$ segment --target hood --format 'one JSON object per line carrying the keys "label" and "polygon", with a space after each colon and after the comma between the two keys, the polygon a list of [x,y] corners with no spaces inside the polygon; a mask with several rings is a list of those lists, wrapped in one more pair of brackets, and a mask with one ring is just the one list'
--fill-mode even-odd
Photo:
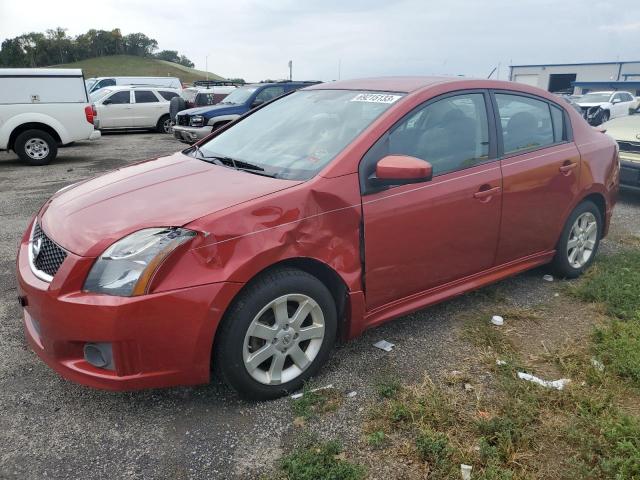
{"label": "hood", "polygon": [[186,115],[188,116],[195,115],[212,116],[222,114],[227,112],[225,111],[233,111],[242,105],[220,104],[215,105],[211,105],[193,108],[180,111],[177,115]]}
{"label": "hood", "polygon": [[601,125],[601,127],[606,129],[606,133],[618,141],[640,142],[640,114],[633,115],[616,118]]}
{"label": "hood", "polygon": [[198,218],[265,195],[297,185],[302,182],[270,178],[211,164],[179,153],[132,165],[89,180],[56,194],[43,208],[40,221],[44,230],[55,242],[76,255],[93,257],[101,254],[104,249],[115,241],[133,232],[144,228],[163,226],[182,226]]}
{"label": "hood", "polygon": [[608,102],[577,102],[579,106],[584,107],[589,107],[602,106],[608,104]]}

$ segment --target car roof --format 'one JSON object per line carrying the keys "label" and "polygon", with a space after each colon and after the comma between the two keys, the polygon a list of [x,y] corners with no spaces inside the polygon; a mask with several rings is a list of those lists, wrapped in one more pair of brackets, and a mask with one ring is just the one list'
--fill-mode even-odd
{"label": "car roof", "polygon": [[391,76],[389,77],[383,77],[367,78],[348,80],[342,80],[314,85],[306,88],[309,89],[334,89],[357,90],[386,91],[408,93],[436,84],[470,79],[462,77],[430,76]]}
{"label": "car roof", "polygon": [[107,86],[97,90],[96,91],[104,89],[108,89],[112,91],[132,90],[145,89],[158,90],[171,91],[178,92],[178,89],[171,87],[167,87],[160,85],[146,85],[140,84],[142,85],[117,85]]}

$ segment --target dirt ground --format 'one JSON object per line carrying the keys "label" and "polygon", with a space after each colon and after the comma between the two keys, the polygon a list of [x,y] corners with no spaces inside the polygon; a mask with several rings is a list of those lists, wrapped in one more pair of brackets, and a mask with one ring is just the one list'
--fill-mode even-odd
{"label": "dirt ground", "polygon": [[[15,283],[15,256],[20,238],[32,215],[51,194],[68,184],[136,161],[177,151],[184,147],[170,136],[152,133],[122,133],[105,135],[96,142],[82,142],[60,150],[58,160],[46,167],[26,167],[11,153],[0,153],[0,382],[0,478],[40,479],[47,478],[256,478],[266,471],[294,441],[297,431],[289,398],[254,404],[239,400],[233,392],[216,382],[204,386],[129,393],[112,393],[93,390],[67,382],[44,365],[25,345]],[[458,333],[465,312],[474,311],[494,302],[496,295],[504,296],[512,307],[528,307],[551,302],[563,282],[543,282],[544,269],[537,269],[487,288],[397,320],[369,332],[358,339],[338,347],[315,383],[319,385],[332,384],[342,392],[357,391],[356,397],[346,399],[337,411],[308,425],[321,439],[339,438],[346,444],[355,444],[361,436],[362,417],[376,397],[373,386],[376,376],[388,371],[400,372],[403,382],[419,381],[426,373],[435,378],[446,373],[450,365],[466,357]],[[603,254],[616,250],[621,243],[640,235],[640,195],[622,194],[614,217],[610,240],[602,243]],[[371,344],[383,338],[397,345],[390,354],[374,348]]]}

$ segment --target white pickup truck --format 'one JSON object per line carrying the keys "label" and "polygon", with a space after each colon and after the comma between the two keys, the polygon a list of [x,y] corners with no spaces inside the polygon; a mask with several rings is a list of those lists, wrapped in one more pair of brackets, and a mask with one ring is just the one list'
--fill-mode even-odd
{"label": "white pickup truck", "polygon": [[81,140],[100,138],[100,132],[94,128],[95,109],[89,102],[81,69],[39,69],[0,69],[0,150],[13,150],[22,160],[31,165],[44,165],[56,158],[58,146]]}

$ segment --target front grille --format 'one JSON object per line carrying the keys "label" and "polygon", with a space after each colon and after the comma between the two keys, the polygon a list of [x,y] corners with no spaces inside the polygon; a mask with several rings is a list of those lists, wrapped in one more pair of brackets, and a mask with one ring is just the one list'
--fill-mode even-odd
{"label": "front grille", "polygon": [[[31,247],[31,255],[32,265],[35,270],[42,272],[51,277],[55,275],[67,256],[67,252],[50,239],[42,230],[38,222],[36,222],[33,232]],[[39,242],[39,249],[35,248]]]}
{"label": "front grille", "polygon": [[620,151],[636,153],[640,153],[640,143],[631,142],[623,141],[619,141],[618,143],[620,150]]}
{"label": "front grille", "polygon": [[176,123],[179,125],[185,126],[189,126],[189,116],[187,115],[177,115],[176,118]]}

